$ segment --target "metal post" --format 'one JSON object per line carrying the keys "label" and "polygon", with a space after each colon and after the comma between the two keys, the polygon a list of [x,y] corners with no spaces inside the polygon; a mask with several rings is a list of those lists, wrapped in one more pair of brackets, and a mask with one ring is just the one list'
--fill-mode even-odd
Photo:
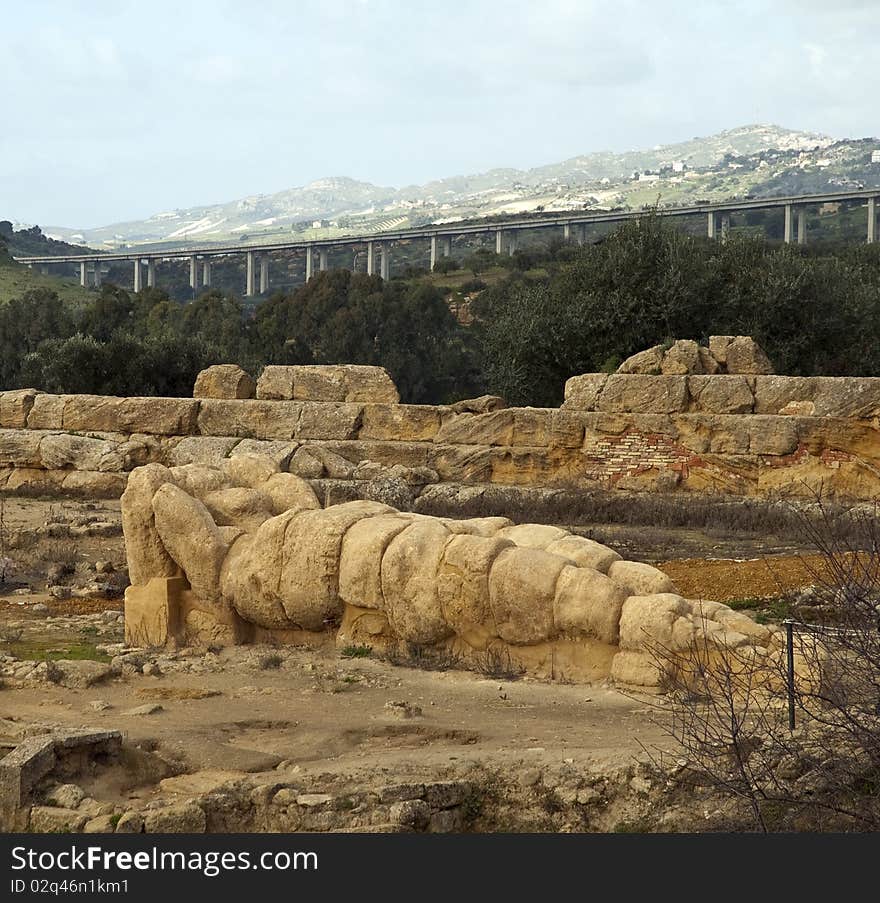
{"label": "metal post", "polygon": [[794,731],[795,725],[795,694],[794,649],[793,634],[794,622],[787,618],[783,623],[786,633],[786,657],[787,673],[786,682],[788,705],[788,713],[789,729]]}
{"label": "metal post", "polygon": [[793,210],[792,205],[788,204],[784,208],[784,242],[788,244],[792,243],[793,231]]}

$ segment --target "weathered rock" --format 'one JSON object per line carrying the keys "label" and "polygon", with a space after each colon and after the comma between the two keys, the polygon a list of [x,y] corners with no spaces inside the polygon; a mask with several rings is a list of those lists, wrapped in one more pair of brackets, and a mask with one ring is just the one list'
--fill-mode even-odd
{"label": "weathered rock", "polygon": [[111,675],[110,666],[102,662],[87,660],[56,660],[52,662],[50,672],[53,682],[65,687],[82,689],[104,680]]}
{"label": "weathered rock", "polygon": [[363,439],[402,441],[432,441],[440,428],[440,411],[437,407],[424,405],[388,404],[366,404],[363,410],[363,418],[359,437]]}
{"label": "weathered rock", "polygon": [[553,605],[555,629],[561,633],[571,635],[588,635],[609,644],[617,644],[621,612],[628,593],[614,581],[594,569],[568,566],[562,570],[557,581]]}
{"label": "weathered rock", "polygon": [[169,482],[157,489],[152,501],[156,530],[164,548],[184,573],[197,596],[207,602],[220,603],[220,571],[227,549],[218,528],[204,504]]}
{"label": "weathered rock", "polygon": [[435,643],[451,634],[451,630],[444,620],[437,591],[437,574],[445,545],[451,535],[440,522],[431,519],[417,520],[394,537],[388,546],[382,559],[381,574],[382,593],[389,622],[396,635],[409,642],[423,644]]}
{"label": "weathered rock", "polygon": [[438,598],[444,620],[455,633],[466,638],[472,637],[474,632],[492,625],[492,614],[489,595],[489,574],[496,559],[504,550],[515,547],[510,540],[497,537],[488,538],[477,535],[460,534],[454,536],[446,543],[436,576]]}
{"label": "weathered rock", "polygon": [[668,576],[657,568],[640,562],[626,561],[618,561],[611,564],[608,570],[608,576],[622,587],[627,590],[629,595],[639,596],[660,593],[673,593],[675,589],[674,584]]}
{"label": "weathered rock", "polygon": [[206,829],[206,817],[203,809],[194,802],[188,802],[172,805],[150,811],[145,814],[144,828],[147,833],[204,833]]}
{"label": "weathered rock", "polygon": [[486,413],[507,407],[506,400],[498,396],[488,395],[484,395],[476,398],[460,400],[450,405],[451,411],[456,414],[467,413],[475,413],[477,414]]}
{"label": "weathered rock", "polygon": [[297,516],[294,529],[288,531],[284,540],[284,551],[279,594],[285,613],[290,620],[304,629],[319,630],[338,619],[341,614],[342,602],[339,596],[339,572],[342,541],[346,531],[363,518],[393,512],[388,506],[368,501],[357,501],[320,510],[305,510]]}
{"label": "weathered rock", "polygon": [[221,462],[221,470],[234,485],[247,488],[258,489],[273,475],[279,472],[278,465],[271,459],[265,456],[241,454],[227,459]]}
{"label": "weathered rock", "polygon": [[621,556],[616,552],[608,547],[590,539],[569,534],[562,538],[555,540],[546,546],[545,550],[553,554],[567,558],[580,567],[593,569],[606,575],[612,563],[621,560]]}
{"label": "weathered rock", "polygon": [[663,675],[657,661],[647,653],[622,650],[616,654],[612,660],[611,677],[614,682],[630,686],[647,687],[658,687],[661,683]]}
{"label": "weathered rock", "polygon": [[664,352],[661,367],[661,373],[665,375],[683,375],[699,373],[702,371],[702,361],[700,356],[698,343],[692,340],[676,340],[669,349]]}
{"label": "weathered rock", "polygon": [[719,414],[743,414],[752,412],[755,401],[754,394],[746,376],[729,376],[720,374],[709,376],[693,376],[688,379],[688,388],[691,399],[691,405],[693,410]]}
{"label": "weathered rock", "polygon": [[241,440],[229,437],[199,436],[191,436],[184,438],[176,444],[170,456],[170,463],[175,466],[181,466],[195,463],[202,464],[217,465],[227,457]]}
{"label": "weathered rock", "polygon": [[204,496],[203,502],[217,526],[236,526],[247,532],[253,532],[266,520],[275,515],[274,506],[270,497],[260,490],[240,487],[234,487],[226,489],[216,490]]}
{"label": "weathered rock", "polygon": [[273,365],[265,367],[257,382],[256,394],[258,399],[288,399],[327,402],[357,401],[395,404],[400,401],[396,388],[384,368],[359,365],[309,365],[277,366]]}
{"label": "weathered rock", "polygon": [[38,395],[37,389],[28,389],[5,391],[0,394],[0,427],[7,429],[26,429],[29,415]]}
{"label": "weathered rock", "polygon": [[641,595],[632,595],[624,602],[620,619],[620,648],[626,650],[641,651],[654,643],[662,653],[675,649],[678,644],[673,638],[673,631],[676,621],[690,614],[691,609],[686,600],[671,592],[663,592]]}
{"label": "weathered rock", "polygon": [[763,350],[750,336],[736,336],[728,343],[724,352],[726,369],[729,374],[770,374],[774,372],[773,365]]}
{"label": "weathered rock", "polygon": [[86,795],[82,788],[75,784],[69,783],[57,785],[46,794],[46,802],[52,805],[73,810],[78,808],[81,802],[85,799]]}
{"label": "weathered rock", "polygon": [[628,374],[660,375],[665,349],[663,345],[656,345],[643,351],[636,353],[625,360],[617,369],[617,373]]}
{"label": "weathered rock", "polygon": [[635,412],[653,414],[665,414],[682,412],[687,409],[688,398],[687,377],[682,375],[664,376],[649,376],[613,374],[608,377],[597,403],[596,410],[612,413]]}
{"label": "weathered rock", "polygon": [[551,544],[569,536],[566,530],[549,525],[533,524],[521,524],[514,526],[504,527],[498,531],[497,536],[511,541],[516,546],[538,549],[545,549]]}
{"label": "weathered rock", "polygon": [[252,377],[238,365],[232,364],[221,364],[211,366],[201,371],[196,379],[192,396],[199,398],[248,399],[253,398],[256,390],[256,384]]}
{"label": "weathered rock", "polygon": [[116,825],[115,833],[142,833],[144,826],[144,818],[138,813],[133,811],[129,811],[124,813],[119,819]]}
{"label": "weathered rock", "polygon": [[152,507],[152,498],[158,488],[173,479],[169,469],[157,464],[151,464],[137,469],[129,476],[126,488],[121,498],[122,523],[125,537],[127,562],[130,579],[133,584],[144,584],[153,576],[171,577],[180,570],[166,550],[155,526],[155,517]]}
{"label": "weathered rock", "polygon": [[289,471],[301,478],[310,479],[316,479],[324,476],[324,463],[315,451],[316,446],[300,446],[289,461]]}
{"label": "weathered rock", "polygon": [[320,504],[311,486],[303,479],[292,473],[275,473],[259,486],[259,491],[269,498],[272,506],[273,514],[277,515],[289,510],[318,509]]}
{"label": "weathered rock", "polygon": [[363,518],[348,529],[342,543],[340,558],[339,583],[339,596],[346,603],[366,608],[385,610],[385,605],[381,582],[381,568],[382,558],[388,546],[397,535],[409,526],[410,521],[395,514]]}
{"label": "weathered rock", "polygon": [[49,806],[33,806],[30,811],[29,830],[34,833],[67,833],[80,831],[88,819],[87,815],[71,809]]}
{"label": "weathered rock", "polygon": [[494,561],[489,576],[490,605],[498,635],[506,641],[515,644],[530,644],[539,642],[554,635],[553,605],[558,577],[568,562],[558,556],[536,549],[515,547],[503,550]]}
{"label": "weathered rock", "polygon": [[585,374],[569,378],[565,383],[563,407],[577,410],[590,411],[597,411],[600,396],[609,378],[607,374]]}

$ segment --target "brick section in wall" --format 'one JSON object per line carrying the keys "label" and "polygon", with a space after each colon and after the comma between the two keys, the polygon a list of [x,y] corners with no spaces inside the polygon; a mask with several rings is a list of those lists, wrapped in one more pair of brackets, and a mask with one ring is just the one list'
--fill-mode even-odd
{"label": "brick section in wall", "polygon": [[583,448],[586,464],[586,476],[613,484],[622,477],[636,474],[652,469],[672,469],[687,477],[689,467],[700,464],[700,459],[691,451],[677,444],[666,435],[631,431],[624,434],[586,440]]}

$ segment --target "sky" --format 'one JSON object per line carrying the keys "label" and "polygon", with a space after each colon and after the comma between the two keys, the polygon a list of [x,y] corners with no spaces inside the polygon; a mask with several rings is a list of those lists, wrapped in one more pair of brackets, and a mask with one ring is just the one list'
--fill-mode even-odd
{"label": "sky", "polygon": [[111,0],[0,0],[0,217],[47,226],[87,228],[146,217],[158,212],[283,190],[327,176],[344,176],[395,187],[499,167],[529,168],[600,150],[620,151],[676,142],[759,121],[844,138],[880,134],[876,51],[880,25],[880,0],[487,0],[212,0]]}

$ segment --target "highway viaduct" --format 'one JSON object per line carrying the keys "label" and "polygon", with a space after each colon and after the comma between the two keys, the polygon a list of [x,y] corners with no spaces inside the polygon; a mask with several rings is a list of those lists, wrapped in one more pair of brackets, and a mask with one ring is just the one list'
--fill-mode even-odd
{"label": "highway viaduct", "polygon": [[212,260],[233,255],[246,255],[246,297],[267,293],[269,289],[269,253],[280,251],[303,252],[305,256],[305,275],[307,281],[314,273],[317,256],[317,271],[327,270],[330,249],[347,248],[366,249],[366,272],[389,278],[391,267],[391,249],[394,242],[421,239],[429,241],[431,270],[440,256],[450,257],[453,238],[465,235],[494,234],[496,253],[514,254],[519,233],[537,229],[558,228],[564,240],[585,243],[588,226],[636,219],[653,212],[662,217],[706,216],[708,237],[725,239],[729,231],[731,214],[755,210],[784,209],[784,242],[805,244],[807,240],[806,208],[829,203],[864,202],[867,209],[866,241],[873,244],[877,237],[877,202],[880,197],[880,188],[810,195],[751,199],[632,211],[564,211],[556,214],[479,222],[469,221],[361,235],[351,235],[328,239],[256,244],[214,244],[170,250],[141,249],[57,256],[16,256],[15,261],[46,271],[53,264],[80,263],[80,283],[87,287],[91,270],[92,284],[100,285],[102,264],[127,260],[132,263],[134,291],[156,286],[158,264],[164,260],[189,260],[191,288],[210,287]]}

